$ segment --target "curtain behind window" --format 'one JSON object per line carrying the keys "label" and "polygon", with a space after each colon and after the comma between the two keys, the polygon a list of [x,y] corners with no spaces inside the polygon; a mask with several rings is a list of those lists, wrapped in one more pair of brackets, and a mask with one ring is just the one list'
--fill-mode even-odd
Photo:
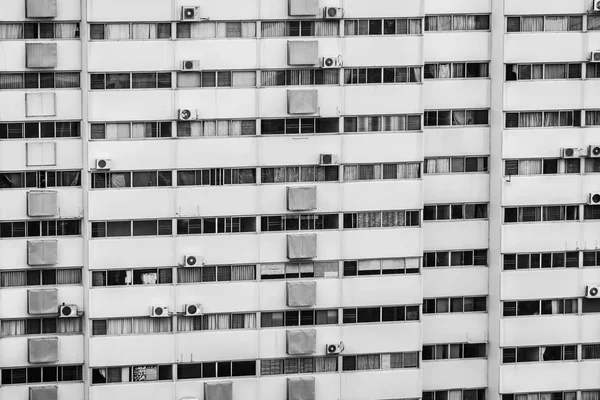
{"label": "curtain behind window", "polygon": [[18,23],[16,24],[0,24],[0,39],[23,39],[23,25]]}
{"label": "curtain behind window", "polygon": [[281,37],[285,36],[286,27],[284,21],[277,22],[261,22],[261,37]]}
{"label": "curtain behind window", "polygon": [[256,87],[256,73],[253,71],[236,71],[232,73],[232,86],[237,87]]}
{"label": "curtain behind window", "polygon": [[110,24],[106,24],[106,40],[115,40],[130,39],[130,28],[129,24],[117,24],[114,23]]}
{"label": "curtain behind window", "polygon": [[545,16],[545,24],[544,31],[568,31],[568,16]]}
{"label": "curtain behind window", "polygon": [[78,29],[79,27],[77,23],[55,23],[55,38],[60,39],[70,39],[78,37]]}
{"label": "curtain behind window", "polygon": [[253,22],[242,22],[241,25],[241,37],[255,37],[256,35],[256,24]]}
{"label": "curtain behind window", "polygon": [[255,273],[255,265],[234,265],[231,269],[231,280],[233,281],[252,280],[256,280]]}
{"label": "curtain behind window", "polygon": [[59,318],[57,325],[57,333],[79,333],[82,331],[82,327],[81,318]]}
{"label": "curtain behind window", "polygon": [[2,276],[1,287],[5,287],[26,286],[26,271],[7,271],[2,272]]}
{"label": "curtain behind window", "polygon": [[2,336],[20,336],[26,334],[26,320],[3,320],[0,325],[1,329],[0,331]]}
{"label": "curtain behind window", "polygon": [[540,16],[531,17],[521,16],[521,22],[522,32],[529,32],[544,31],[544,17]]}
{"label": "curtain behind window", "polygon": [[542,127],[542,112],[524,112],[519,114],[519,127]]}
{"label": "curtain behind window", "polygon": [[[191,24],[191,38],[216,38],[216,24],[213,22],[197,22]],[[226,26],[222,23],[223,27]]]}
{"label": "curtain behind window", "polygon": [[78,284],[82,282],[82,273],[81,269],[56,269],[57,276],[56,281],[57,284]]}
{"label": "curtain behind window", "polygon": [[315,36],[337,36],[339,33],[339,25],[338,21],[315,21]]}
{"label": "curtain behind window", "polygon": [[156,39],[156,24],[133,23],[132,26],[132,39],[137,39],[141,40],[146,39]]}

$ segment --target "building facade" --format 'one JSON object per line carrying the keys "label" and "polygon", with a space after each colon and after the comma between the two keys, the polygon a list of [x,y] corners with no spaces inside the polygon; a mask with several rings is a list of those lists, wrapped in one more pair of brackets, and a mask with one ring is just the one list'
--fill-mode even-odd
{"label": "building facade", "polygon": [[600,299],[600,249],[600,96],[600,6],[589,0],[246,0],[14,0],[0,2],[0,399],[323,400],[600,400]]}

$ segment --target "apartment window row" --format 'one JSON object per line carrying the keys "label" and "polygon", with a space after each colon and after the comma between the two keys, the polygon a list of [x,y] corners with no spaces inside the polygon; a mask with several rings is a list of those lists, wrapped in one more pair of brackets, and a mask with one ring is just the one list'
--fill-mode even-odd
{"label": "apartment window row", "polygon": [[423,314],[459,313],[468,312],[487,312],[487,298],[484,296],[470,296],[468,297],[436,298],[423,299]]}
{"label": "apartment window row", "polygon": [[440,251],[428,252],[423,253],[423,268],[447,267],[468,266],[488,266],[488,249],[477,249],[475,250]]}
{"label": "apartment window row", "polygon": [[420,261],[418,257],[410,257],[406,258],[373,259],[363,260],[359,260],[343,261],[343,277],[354,276],[368,276],[379,275],[402,274],[419,274],[420,270]]}
{"label": "apartment window row", "polygon": [[256,219],[253,215],[252,217],[223,217],[184,219],[176,219],[177,229],[176,234],[180,235],[197,234],[233,233],[248,232],[256,232]]}
{"label": "apartment window row", "polygon": [[[480,389],[456,389],[433,391],[426,391],[422,392],[422,400],[486,400],[486,388]],[[521,400],[528,400],[526,399],[518,399]],[[577,400],[575,399],[567,399],[570,400]],[[507,398],[502,400],[508,400]]]}
{"label": "apartment window row", "polygon": [[164,171],[155,171],[111,172],[92,172],[92,188],[118,188],[141,187],[172,187],[172,173],[169,169]]}
{"label": "apartment window row", "polygon": [[1,369],[2,385],[33,383],[61,382],[70,381],[82,381],[82,365],[57,365],[53,366],[10,368]]}
{"label": "apartment window row", "polygon": [[0,222],[0,238],[12,238],[35,237],[74,236],[81,235],[81,219],[59,219],[57,220],[37,220],[4,222]]}
{"label": "apartment window row", "polygon": [[[421,115],[389,115],[379,116],[372,116],[343,117],[343,132],[349,133],[362,132],[374,132],[413,131],[417,131],[421,130]],[[289,118],[285,119],[261,119],[261,135],[277,134],[322,133],[336,133],[340,132],[340,123],[339,118]]]}
{"label": "apartment window row", "polygon": [[0,90],[31,89],[53,89],[76,88],[80,88],[80,72],[64,72],[27,72],[23,73],[19,72],[3,73],[0,74]]}
{"label": "apartment window row", "polygon": [[80,126],[80,121],[49,121],[45,122],[28,122],[0,123],[0,139],[13,139],[61,138],[77,138],[81,137]]}
{"label": "apartment window row", "polygon": [[260,312],[261,324],[261,328],[271,327],[296,326],[310,326],[334,324],[335,325],[339,324],[338,315],[338,309],[318,310],[311,309],[307,310],[291,310],[267,312]]}
{"label": "apartment window row", "polygon": [[265,21],[261,22],[261,37],[308,37],[317,36],[315,37],[339,36],[339,27],[340,25],[338,21],[311,21],[307,20],[297,21],[287,21]]}
{"label": "apartment window row", "polygon": [[[504,223],[527,222],[568,221],[595,220],[600,219],[600,206],[587,205],[583,205],[583,212],[581,214],[580,205],[549,205],[545,206],[534,206],[512,207],[505,207],[504,212]],[[583,213],[583,219],[580,217]]]}
{"label": "apartment window row", "polygon": [[177,328],[178,332],[209,330],[256,329],[256,313],[220,313],[218,314],[206,314],[201,316],[183,317],[178,317],[177,324]]}
{"label": "apartment window row", "polygon": [[91,379],[92,384],[116,383],[127,382],[144,382],[148,381],[173,380],[173,369],[171,364],[167,364],[165,365],[152,365],[120,367],[96,368],[92,368]]}
{"label": "apartment window row", "polygon": [[317,357],[286,358],[274,359],[266,359],[260,360],[260,376],[289,374],[306,373],[338,372],[338,356],[319,356]]}
{"label": "apartment window row", "polygon": [[99,271],[97,270],[92,271],[92,287],[116,286],[129,285],[146,285],[169,284],[173,284],[172,268],[145,268],[143,269],[134,269],[112,270]]}
{"label": "apartment window row", "polygon": [[[541,159],[531,159],[505,160],[504,165],[504,176],[521,175],[559,174],[577,174],[581,173],[581,158],[566,159],[556,158],[545,158]],[[596,164],[594,157],[589,159],[584,159],[584,172],[595,172],[594,168]]]}
{"label": "apartment window row", "polygon": [[478,157],[460,156],[458,157],[443,157],[425,158],[424,163],[425,163],[424,172],[426,174],[441,174],[454,173],[477,172],[488,172],[488,156]]}
{"label": "apartment window row", "polygon": [[466,204],[450,204],[428,205],[424,205],[424,221],[458,220],[483,219],[488,219],[488,203],[468,203]]}
{"label": "apartment window row", "polygon": [[306,261],[308,262],[294,263],[278,263],[260,264],[260,274],[261,280],[290,279],[298,279],[330,277],[335,278],[339,277],[339,261]]}
{"label": "apartment window row", "polygon": [[168,333],[172,332],[172,318],[136,317],[128,317],[126,318],[98,319],[92,320],[92,336],[117,335],[137,334],[154,333]]}
{"label": "apartment window row", "polygon": [[508,301],[503,301],[503,317],[523,316],[546,315],[577,314],[578,312],[578,299],[550,299],[548,300],[530,300]]}
{"label": "apartment window row", "polygon": [[[536,346],[509,348],[502,348],[502,361],[504,364],[513,363],[534,362],[551,361],[561,361],[578,360],[578,345],[560,345]],[[583,352],[581,355],[589,355],[589,351],[587,352]],[[581,358],[586,360],[585,356]],[[594,357],[586,357],[590,359]]]}
{"label": "apartment window row", "polygon": [[222,265],[218,266],[188,267],[178,268],[177,273],[177,281],[179,284],[184,283],[214,282],[245,281],[252,281],[256,280],[256,265]]}
{"label": "apartment window row", "polygon": [[[183,121],[177,122],[177,137],[224,136],[256,135],[256,120],[205,120],[203,121]],[[170,137],[170,131],[168,136]]]}
{"label": "apartment window row", "polygon": [[[564,391],[560,391],[558,392],[524,393],[506,394],[502,394],[502,400],[577,400],[577,392],[575,391],[570,392]],[[600,398],[600,391],[581,391],[581,400],[592,400]]]}
{"label": "apartment window row", "polygon": [[293,134],[334,133],[339,133],[339,118],[317,118],[309,117],[307,118],[267,119],[261,119],[260,123],[261,127],[261,135],[280,134]]}
{"label": "apartment window row", "polygon": [[[251,184],[257,183],[256,176],[256,168],[211,168],[213,169],[208,169],[181,171],[177,171],[177,186],[192,186],[194,185],[201,186]],[[170,173],[170,171],[164,171]]]}
{"label": "apartment window row", "polygon": [[348,324],[372,323],[387,322],[399,322],[420,321],[419,305],[403,305],[401,306],[365,307],[342,308],[342,324]]}
{"label": "apartment window row", "polygon": [[[505,128],[541,127],[578,127],[582,125],[581,116],[581,110],[566,110],[562,111],[544,111],[510,112],[505,113]],[[593,111],[585,111],[585,117],[586,125],[591,125],[600,124],[600,113]],[[598,113],[598,118],[595,117]]]}
{"label": "apartment window row", "polygon": [[343,216],[343,229],[350,229],[373,228],[386,227],[398,227],[403,226],[407,227],[414,226],[420,226],[421,220],[420,215],[420,211],[416,210],[409,210],[405,211],[384,211],[366,212],[344,213]]}
{"label": "apartment window row", "polygon": [[[260,71],[261,83],[261,87],[286,86],[309,85],[339,85],[339,69],[282,69],[280,70],[264,70]],[[256,82],[253,82],[252,86],[256,86]]]}
{"label": "apartment window row", "polygon": [[421,82],[421,66],[401,66],[397,67],[355,68],[343,68],[344,78],[343,83],[347,85],[358,84],[370,84],[393,83],[417,83]]}
{"label": "apartment window row", "polygon": [[172,219],[165,219],[163,220],[138,220],[116,221],[104,221],[92,222],[91,230],[93,238],[102,237],[144,236],[149,236],[172,235]]}
{"label": "apartment window row", "polygon": [[[528,64],[506,64],[506,81],[525,80],[558,79],[582,79],[582,63],[558,63],[536,64],[526,63]],[[588,71],[590,66],[595,66],[595,64],[588,64]],[[592,77],[589,73],[587,77]]]}
{"label": "apartment window row", "polygon": [[339,214],[289,214],[277,216],[265,216],[261,217],[261,232],[278,231],[286,231],[332,229],[339,229]]}
{"label": "apartment window row", "polygon": [[256,71],[240,71],[222,70],[220,71],[203,71],[177,72],[177,88],[203,87],[256,87]]}
{"label": "apartment window row", "polygon": [[47,318],[17,319],[10,320],[6,319],[0,321],[1,331],[2,337],[13,336],[19,336],[43,334],[61,334],[82,333],[82,321],[81,317],[71,318],[62,318],[51,317]]}
{"label": "apartment window row", "polygon": [[82,283],[82,272],[81,268],[60,268],[56,269],[32,269],[9,271],[0,271],[0,287],[6,288],[9,287],[17,287],[55,285],[73,285]]}
{"label": "apartment window row", "polygon": [[336,182],[340,181],[339,174],[339,166],[330,166],[312,165],[310,166],[261,167],[260,169],[261,183],[286,183],[309,182]]}
{"label": "apartment window row", "polygon": [[469,31],[490,30],[490,15],[427,15],[425,18],[425,32],[438,31]]}
{"label": "apartment window row", "polygon": [[342,356],[342,371],[384,370],[392,369],[419,368],[419,352],[400,352],[398,353],[366,354],[362,355],[354,355]]}
{"label": "apartment window row", "polygon": [[[535,269],[544,268],[579,268],[579,251],[562,251],[560,252],[545,252],[510,254],[503,254],[503,270],[509,270]],[[583,266],[593,266],[600,265],[596,263],[597,258],[596,251],[583,251]]]}
{"label": "apartment window row", "polygon": [[422,35],[422,18],[401,18],[399,19],[358,19],[344,20],[344,35],[349,36],[380,35]]}
{"label": "apartment window row", "polygon": [[0,189],[27,188],[44,188],[67,187],[81,187],[81,171],[27,171],[23,172],[0,172]]}
{"label": "apartment window row", "polygon": [[423,361],[430,360],[455,359],[462,359],[483,358],[487,357],[486,353],[487,343],[452,343],[450,344],[441,344],[423,345],[422,356]]}
{"label": "apartment window row", "polygon": [[484,125],[489,125],[489,109],[472,110],[458,109],[453,110],[426,110],[424,114],[424,127],[449,126],[461,126]]}
{"label": "apartment window row", "polygon": [[125,73],[94,73],[90,74],[90,86],[92,90],[127,89],[164,88],[172,88],[171,76],[171,72],[147,72],[131,73],[127,72]]}
{"label": "apartment window row", "polygon": [[[95,140],[104,139],[108,140],[131,139],[166,137],[172,137],[172,125],[170,121],[166,122],[160,121],[154,121],[150,122],[137,122],[115,123],[92,123],[90,129],[90,139]],[[178,125],[184,124],[186,122],[179,122]]]}
{"label": "apartment window row", "polygon": [[94,23],[90,24],[90,40],[144,40],[167,39],[171,39],[171,22],[167,23],[102,23],[104,24]]}
{"label": "apartment window row", "polygon": [[[583,15],[549,15],[545,16],[507,16],[507,33],[524,32],[540,32],[545,31],[550,32],[583,31]],[[595,16],[588,16],[587,21],[588,30],[600,29],[600,20]]]}
{"label": "apartment window row", "polygon": [[474,78],[489,78],[489,62],[443,62],[438,63],[426,63],[424,66],[424,79],[451,79]]}
{"label": "apartment window row", "polygon": [[344,181],[382,180],[397,179],[419,179],[421,163],[419,161],[415,163],[400,163],[378,164],[369,164],[347,165],[343,165]]}
{"label": "apartment window row", "polygon": [[256,22],[250,22],[233,21],[223,22],[217,22],[204,21],[200,22],[187,22],[177,23],[176,34],[177,38],[252,38],[256,37]]}
{"label": "apartment window row", "polygon": [[34,22],[15,22],[11,23],[4,23],[0,24],[0,40],[23,39],[76,39],[80,37],[80,24],[77,22],[44,22],[40,23]]}

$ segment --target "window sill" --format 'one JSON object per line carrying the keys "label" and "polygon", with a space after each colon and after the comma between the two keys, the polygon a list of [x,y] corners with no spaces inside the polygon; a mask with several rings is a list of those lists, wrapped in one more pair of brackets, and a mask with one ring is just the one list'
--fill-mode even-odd
{"label": "window sill", "polygon": [[471,221],[489,221],[489,218],[474,218],[466,219],[462,218],[464,219],[453,219],[433,220],[423,220],[424,224],[435,222],[447,223],[452,222]]}
{"label": "window sill", "polygon": [[463,129],[468,128],[489,128],[492,126],[488,123],[486,124],[481,124],[459,125],[424,125],[423,129],[444,129],[459,128]]}
{"label": "window sill", "polygon": [[467,268],[488,268],[488,265],[454,265],[452,266],[423,266],[424,271],[425,270],[434,270],[439,269],[448,270],[461,270]]}
{"label": "window sill", "polygon": [[462,81],[481,80],[490,81],[490,77],[465,77],[463,78],[424,78],[425,83],[426,82],[431,81],[435,82],[444,81]]}
{"label": "window sill", "polygon": [[470,357],[468,358],[462,357],[458,358],[454,358],[440,359],[425,359],[421,360],[425,363],[432,362],[446,362],[459,361],[480,360],[486,360],[487,362],[488,358],[486,357]]}
{"label": "window sill", "polygon": [[[486,314],[489,312],[485,311],[466,311],[468,312],[462,311],[464,312],[453,312],[433,313],[422,313],[423,317],[428,316],[448,315],[461,315],[480,314]],[[488,294],[484,295],[487,296],[487,295]]]}

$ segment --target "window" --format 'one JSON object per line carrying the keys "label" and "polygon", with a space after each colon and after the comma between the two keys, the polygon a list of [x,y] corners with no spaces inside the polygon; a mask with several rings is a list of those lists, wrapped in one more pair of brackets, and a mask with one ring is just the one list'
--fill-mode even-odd
{"label": "window", "polygon": [[225,136],[256,135],[256,120],[206,120],[202,121],[177,121],[177,137],[189,137],[212,136]]}
{"label": "window", "polygon": [[[554,63],[552,64],[506,64],[506,81],[525,80],[554,79],[582,79],[582,67],[581,63]],[[588,64],[588,66],[593,65],[595,64]]]}
{"label": "window", "polygon": [[23,188],[41,188],[64,187],[72,186],[75,187],[81,187],[81,171],[28,171],[26,172],[20,172],[0,173],[0,189]]}
{"label": "window", "polygon": [[[514,254],[504,254],[503,261],[503,270],[509,270],[533,269],[544,268],[579,268],[579,252],[575,251],[571,251],[569,252],[526,253]],[[583,264],[586,265],[586,254],[590,252],[584,252],[584,259]]]}
{"label": "window", "polygon": [[19,287],[28,286],[51,285],[57,285],[82,284],[82,272],[80,268],[61,268],[59,269],[33,269],[10,271],[4,271],[0,272],[0,287]]}
{"label": "window", "polygon": [[149,220],[105,221],[91,222],[92,238],[103,237],[141,236],[172,235],[172,223],[170,219],[167,220]]}
{"label": "window", "polygon": [[7,73],[0,74],[0,90],[31,89],[51,89],[74,88],[80,88],[80,72],[62,72],[45,72]]}
{"label": "window", "polygon": [[338,229],[339,225],[339,214],[286,214],[288,215],[276,216],[261,216],[261,232],[276,231],[314,230],[331,229]]}
{"label": "window", "polygon": [[385,179],[420,179],[420,163],[396,163],[392,164],[373,164],[343,165],[344,181],[376,180]]}
{"label": "window", "polygon": [[461,31],[484,30],[489,30],[490,26],[489,15],[441,15],[437,16],[427,15],[425,18],[425,32],[438,31]]}
{"label": "window", "polygon": [[91,123],[91,139],[96,140],[110,140],[133,139],[142,139],[162,137],[171,137],[171,122],[137,122],[131,123],[127,122],[121,123]]}
{"label": "window", "polygon": [[427,252],[423,254],[424,267],[431,268],[435,267],[476,266],[487,266],[488,261],[487,258],[487,249],[481,250],[446,251]]}
{"label": "window", "polygon": [[505,128],[540,127],[574,127],[581,126],[581,110],[566,110],[564,111],[543,111],[521,112],[511,112],[505,113]]}
{"label": "window", "polygon": [[418,364],[419,352],[407,352],[403,353],[394,353],[372,354],[356,355],[342,356],[342,371],[371,370],[389,369],[408,368],[418,368]]}
{"label": "window", "polygon": [[502,353],[503,363],[515,363],[549,361],[560,361],[577,360],[578,358],[577,345],[557,345],[553,346],[539,346],[510,348],[503,348]]}
{"label": "window", "polygon": [[406,274],[419,274],[420,259],[415,257],[416,258],[399,258],[383,259],[365,260],[343,261],[343,273],[344,277],[352,276],[375,275]]}
{"label": "window", "polygon": [[[526,398],[535,399],[540,397],[544,399],[561,400],[576,400],[577,394],[576,392],[553,392],[547,393],[529,393],[507,394],[502,394],[502,400],[515,400],[515,396],[518,399],[522,399]],[[592,398],[588,398],[584,395],[587,393],[582,391],[582,399],[591,400]],[[594,393],[592,392],[586,392],[588,393]]]}
{"label": "window", "polygon": [[177,219],[177,235],[198,234],[227,233],[250,232],[256,232],[256,217],[222,217],[216,218],[183,219]]}
{"label": "window", "polygon": [[507,317],[516,316],[552,315],[569,314],[578,314],[578,303],[577,299],[556,299],[552,300],[532,300],[510,301],[503,301],[503,316]]}
{"label": "window", "polygon": [[[507,33],[522,32],[537,32],[546,31],[550,32],[571,31],[582,31],[583,24],[582,23],[583,19],[582,15],[572,16],[550,15],[552,16],[524,16],[520,17],[516,16],[511,16],[507,17]],[[590,30],[590,20],[588,15],[588,30]]]}
{"label": "window", "polygon": [[177,88],[200,87],[256,87],[256,71],[230,71],[208,71],[178,72],[177,75]]}
{"label": "window", "polygon": [[140,382],[166,380],[173,380],[171,363],[166,365],[150,365],[126,367],[93,368],[91,376],[92,384],[101,384],[127,382]]}
{"label": "window", "polygon": [[487,203],[481,203],[477,204],[454,204],[432,205],[424,205],[424,220],[427,221],[454,220],[479,219],[484,219],[488,218],[488,207]]}
{"label": "window", "polygon": [[489,78],[489,62],[481,62],[477,63],[465,62],[447,62],[445,63],[426,63],[424,67],[424,79],[451,79],[474,78]]}
{"label": "window", "polygon": [[92,335],[96,336],[113,335],[143,334],[150,333],[168,333],[173,331],[172,326],[172,318],[137,317],[130,318],[117,318],[92,320]]}
{"label": "window", "polygon": [[413,226],[420,226],[420,211],[378,211],[368,212],[346,213],[343,214],[343,229],[349,229],[374,228],[386,227]]}
{"label": "window", "polygon": [[90,40],[146,40],[171,39],[171,23],[115,23],[97,24],[90,24]]}
{"label": "window", "polygon": [[505,160],[504,165],[505,167],[504,172],[505,176],[518,175],[558,174],[565,174],[581,173],[581,162],[579,158],[575,158],[571,159],[532,159],[510,160]]}
{"label": "window", "polygon": [[343,118],[344,133],[367,132],[386,132],[409,131],[421,131],[421,115],[384,115],[382,116],[347,116]]}
{"label": "window", "polygon": [[385,306],[383,307],[370,307],[348,308],[344,308],[342,318],[343,324],[367,323],[388,322],[394,321],[398,322],[409,321],[419,321],[419,306]]}
{"label": "window", "polygon": [[482,125],[489,125],[489,110],[485,109],[486,110],[453,110],[425,111],[424,120],[424,126],[428,127],[437,126],[459,126]]}
{"label": "window", "polygon": [[289,118],[287,119],[265,119],[261,120],[261,135],[280,134],[303,134],[326,133],[337,133],[340,131],[339,124],[339,118]]}
{"label": "window", "polygon": [[[486,388],[480,389],[458,389],[426,392],[422,392],[422,400],[446,400],[450,399],[455,400],[486,400]],[[501,400],[509,400],[504,398]],[[570,400],[576,400],[574,399],[567,399]]]}
{"label": "window", "polygon": [[172,268],[146,268],[144,269],[133,269],[100,271],[96,270],[92,271],[92,287],[103,286],[134,285],[144,285],[169,284],[173,283],[172,278]]}
{"label": "window", "polygon": [[0,124],[0,139],[17,139],[58,138],[67,138],[71,137],[76,138],[80,137],[80,122],[76,121],[70,121],[58,122],[49,121],[45,122],[10,123],[7,123]]}
{"label": "window", "polygon": [[254,38],[256,35],[256,22],[241,22],[237,21],[219,22],[201,21],[203,22],[185,22],[177,23],[177,30],[176,34],[177,38],[224,38],[228,37],[239,38]]}
{"label": "window", "polygon": [[266,359],[260,360],[260,376],[299,373],[310,373],[333,372],[338,371],[338,356],[320,356],[318,357],[286,358],[284,359]]}
{"label": "window", "polygon": [[59,334],[82,333],[82,321],[80,317],[72,318],[62,318],[50,317],[48,318],[20,319],[10,320],[8,319],[2,320],[2,323],[0,333],[3,337],[10,336],[18,336],[44,334]]}
{"label": "window", "polygon": [[214,186],[225,185],[256,184],[256,168],[212,168],[214,169],[192,170],[177,171],[177,186],[203,185],[205,186],[209,185]]}
{"label": "window", "polygon": [[157,187],[172,186],[172,172],[167,170],[168,171],[145,171],[123,172],[92,172],[92,188],[118,188],[141,187]]}
{"label": "window", "polygon": [[344,74],[344,79],[343,83],[347,85],[360,84],[402,83],[417,83],[421,82],[421,67],[380,67],[376,68],[346,68],[343,70]]}
{"label": "window", "polygon": [[569,205],[561,206],[539,206],[517,207],[508,207],[504,208],[504,222],[507,223],[521,222],[560,221],[579,221],[579,205]]}
{"label": "window", "polygon": [[55,366],[35,367],[8,368],[2,369],[2,385],[29,383],[48,382],[78,381],[82,381],[82,365],[53,365]]}
{"label": "window", "polygon": [[344,27],[345,36],[368,35],[418,35],[422,34],[422,22],[421,18],[404,18],[400,19],[387,19],[381,20],[377,19],[373,20],[344,20],[345,28]]}
{"label": "window", "polygon": [[286,69],[284,70],[261,70],[261,87],[282,86],[311,85],[339,85],[339,69]]}
{"label": "window", "polygon": [[261,280],[286,279],[320,278],[327,277],[337,278],[339,275],[339,261],[320,261],[316,262],[306,261],[307,262],[293,263],[282,263],[264,264],[260,265]]}
{"label": "window", "polygon": [[33,220],[25,221],[0,222],[0,238],[9,238],[38,237],[71,236],[76,236],[81,235],[81,220],[76,220],[65,219],[61,220],[49,220],[37,221]]}
{"label": "window", "polygon": [[331,166],[314,166],[309,165],[305,166],[270,167],[261,167],[261,183],[274,183],[297,182],[320,182],[331,181],[335,182],[339,181],[339,168],[337,165]]}
{"label": "window", "polygon": [[457,359],[482,358],[486,358],[486,343],[458,343],[454,344],[423,345],[423,360]]}
{"label": "window", "polygon": [[329,36],[339,36],[339,21],[306,21],[265,21],[261,22],[261,37],[265,38],[272,37],[285,37],[314,36],[320,37]]}
{"label": "window", "polygon": [[127,72],[125,73],[112,73],[90,74],[91,90],[127,89],[154,88],[171,88],[171,72],[159,72],[131,73]]}
{"label": "window", "polygon": [[462,297],[446,298],[424,299],[423,302],[423,314],[445,313],[452,312],[450,313],[463,312],[487,312],[487,298],[483,295],[478,297]]}
{"label": "window", "polygon": [[224,265],[222,266],[186,267],[180,268],[177,269],[178,278],[177,282],[180,284],[185,283],[213,282],[234,281],[251,281],[256,280],[256,265]]}
{"label": "window", "polygon": [[261,328],[270,327],[295,326],[309,326],[333,324],[338,324],[338,309],[331,309],[329,310],[291,310],[272,312],[261,312]]}
{"label": "window", "polygon": [[4,40],[19,39],[76,39],[80,37],[80,26],[78,22],[63,22],[59,23],[45,22],[40,23],[34,22],[26,22],[24,23],[4,23],[0,24],[0,39]]}

